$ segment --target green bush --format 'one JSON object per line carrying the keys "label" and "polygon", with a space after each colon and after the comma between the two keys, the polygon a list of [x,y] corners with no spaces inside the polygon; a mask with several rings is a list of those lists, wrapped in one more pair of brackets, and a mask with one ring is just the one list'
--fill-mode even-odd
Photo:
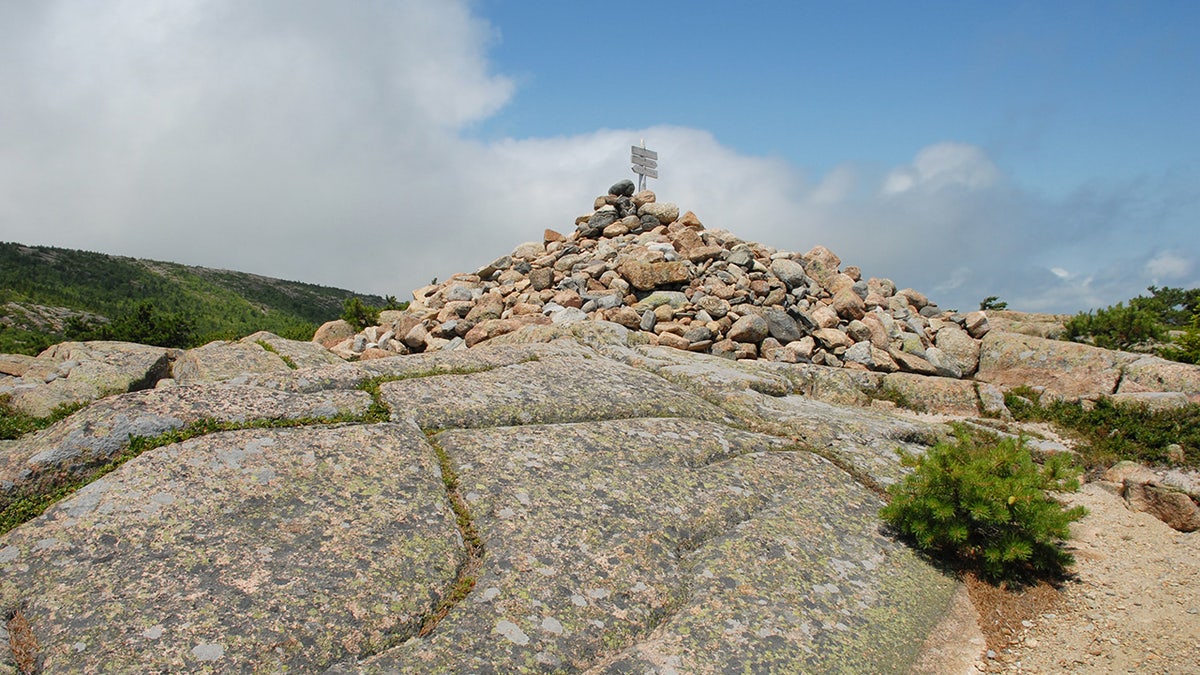
{"label": "green bush", "polygon": [[1191,324],[1180,337],[1175,338],[1172,344],[1166,346],[1159,350],[1159,355],[1170,360],[1193,364],[1200,364],[1200,312],[1193,316]]}
{"label": "green bush", "polygon": [[342,318],[357,330],[362,330],[369,326],[378,325],[380,309],[366,304],[356,296],[344,300]]}
{"label": "green bush", "polygon": [[914,542],[920,550],[981,573],[985,579],[1022,581],[1061,574],[1074,560],[1061,544],[1069,535],[1069,524],[1086,514],[1084,507],[1066,508],[1046,493],[1078,490],[1078,472],[1064,455],[1051,455],[1039,466],[1021,440],[1009,438],[993,442],[980,441],[960,429],[955,443],[940,443],[920,457],[899,451],[904,464],[915,469],[902,482],[889,488],[893,501],[880,512],[884,520]]}
{"label": "green bush", "polygon": [[1072,341],[1088,342],[1102,348],[1118,350],[1125,349],[1147,342],[1161,340],[1163,334],[1153,312],[1133,306],[1125,307],[1122,302],[1105,309],[1078,314],[1067,321],[1065,325],[1065,338]]}
{"label": "green bush", "polygon": [[[1119,403],[1105,397],[1087,404],[1077,401],[1054,400],[1047,402],[1035,391],[1026,387],[1018,387],[1005,394],[1005,402],[1017,421],[1051,422],[1077,439],[1076,449],[1088,469],[1103,469],[1123,459],[1147,464],[1179,463],[1185,466],[1200,467],[1200,404],[1191,404],[1177,408],[1153,410],[1143,403]],[[1174,444],[1182,454],[1171,459],[1171,448]]]}
{"label": "green bush", "polygon": [[1139,295],[1129,301],[1130,307],[1151,312],[1159,323],[1171,327],[1180,327],[1188,325],[1196,313],[1200,311],[1200,289],[1188,289],[1150,286],[1147,290],[1152,294],[1148,297]]}

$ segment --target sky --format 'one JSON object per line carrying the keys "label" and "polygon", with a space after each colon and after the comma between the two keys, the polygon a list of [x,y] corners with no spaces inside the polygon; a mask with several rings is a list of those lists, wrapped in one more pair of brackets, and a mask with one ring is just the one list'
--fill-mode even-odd
{"label": "sky", "polygon": [[457,272],[471,272],[552,228],[565,234],[618,179],[631,178],[629,146],[642,144],[659,154],[659,176],[648,187],[706,224],[785,251],[803,252],[822,244],[864,273],[922,291],[944,308],[971,310],[993,295],[1014,309],[1071,313],[1116,304],[1156,286],[1200,288],[1200,4],[1191,0],[1010,2],[645,1],[623,5],[525,0],[39,0],[0,0],[0,239],[237,270],[409,299],[413,289]]}

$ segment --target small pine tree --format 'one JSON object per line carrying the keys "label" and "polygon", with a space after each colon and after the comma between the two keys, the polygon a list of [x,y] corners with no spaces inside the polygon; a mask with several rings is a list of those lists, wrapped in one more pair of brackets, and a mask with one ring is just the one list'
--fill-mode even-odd
{"label": "small pine tree", "polygon": [[915,470],[890,490],[893,501],[880,512],[882,517],[923,551],[949,559],[976,570],[991,581],[1015,580],[1058,575],[1074,560],[1061,544],[1069,535],[1069,523],[1082,517],[1087,511],[1082,507],[1066,509],[1046,493],[1078,490],[1077,472],[1062,455],[1050,456],[1042,467],[1037,465],[1022,440],[1006,438],[994,444],[981,444],[960,429],[955,443],[940,443],[920,457],[901,452],[902,462]]}
{"label": "small pine tree", "polygon": [[1006,309],[1009,303],[1002,301],[1000,301],[998,296],[989,296],[980,302],[979,309],[984,311],[991,310],[995,310],[997,311]]}
{"label": "small pine tree", "polygon": [[369,326],[377,325],[379,318],[379,309],[364,303],[358,296],[344,300],[342,319],[358,330],[362,330]]}

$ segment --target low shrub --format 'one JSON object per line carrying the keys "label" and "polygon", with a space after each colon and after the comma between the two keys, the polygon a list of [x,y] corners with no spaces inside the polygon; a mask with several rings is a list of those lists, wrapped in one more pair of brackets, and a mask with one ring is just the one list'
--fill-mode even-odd
{"label": "low shrub", "polygon": [[1200,364],[1200,312],[1192,318],[1191,324],[1179,336],[1174,338],[1171,344],[1166,345],[1159,350],[1159,355],[1164,358],[1180,362],[1194,364]]}
{"label": "low shrub", "polygon": [[941,442],[920,456],[899,451],[903,464],[914,469],[904,480],[888,489],[893,501],[880,512],[884,520],[915,544],[918,549],[962,568],[973,570],[989,581],[1027,581],[1039,578],[1060,576],[1074,560],[1062,545],[1069,534],[1069,524],[1086,514],[1084,507],[1066,508],[1047,493],[1078,490],[1078,471],[1063,454],[1048,456],[1040,466],[1020,439],[1007,438],[996,441],[973,437],[960,427],[954,443]]}
{"label": "low shrub", "polygon": [[[1107,398],[1088,403],[1057,400],[1047,402],[1034,390],[1022,387],[1014,389],[1005,395],[1006,404],[1017,421],[1051,422],[1077,440],[1076,449],[1087,469],[1103,469],[1123,459],[1146,464],[1173,463],[1200,468],[1200,403],[1171,409],[1154,410],[1142,403],[1119,403]],[[1172,459],[1172,446],[1176,446]]]}
{"label": "low shrub", "polygon": [[1127,350],[1137,346],[1161,340],[1164,335],[1152,312],[1132,306],[1126,307],[1122,303],[1092,312],[1077,314],[1065,323],[1065,338],[1072,341],[1089,343],[1102,348],[1116,350]]}
{"label": "low shrub", "polygon": [[376,307],[366,304],[356,296],[343,301],[343,312],[341,318],[357,330],[361,331],[367,327],[378,325],[380,310]]}

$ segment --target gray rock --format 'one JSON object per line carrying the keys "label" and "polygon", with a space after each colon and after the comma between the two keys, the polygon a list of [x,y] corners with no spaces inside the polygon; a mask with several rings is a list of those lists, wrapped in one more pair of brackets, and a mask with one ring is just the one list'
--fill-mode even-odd
{"label": "gray rock", "polygon": [[809,334],[823,327],[813,318],[809,314],[799,310],[791,309],[787,313],[796,320],[798,326],[804,333]]}
{"label": "gray rock", "polygon": [[809,280],[802,265],[796,261],[784,258],[780,258],[772,261],[769,267],[770,271],[785,284],[788,290],[805,287],[809,284]]}
{"label": "gray rock", "polygon": [[632,225],[640,222],[637,217],[638,207],[632,201],[629,196],[622,196],[617,199],[616,207],[619,218],[623,220],[627,218],[631,218],[630,224]]}
{"label": "gray rock", "polygon": [[1177,392],[1182,393],[1194,399],[1200,399],[1200,365],[1179,363],[1152,356],[1140,356],[1132,359],[1124,365],[1122,371],[1123,375],[1118,393],[1132,393],[1148,391]]}
{"label": "gray rock", "polygon": [[[289,368],[307,368],[339,363],[343,361],[316,343],[286,339],[266,331],[260,331],[243,338],[238,342],[246,344],[268,345],[264,349],[268,347],[282,359]],[[378,341],[382,344],[384,338],[380,337]]]}
{"label": "gray rock", "polygon": [[[728,419],[720,410],[646,372],[617,364],[586,359],[558,359],[517,364],[469,376],[442,375],[384,383],[380,389],[384,399],[392,408],[394,421],[411,420],[423,428],[463,428],[523,424],[541,424],[627,417],[667,415],[697,417],[701,419]],[[602,398],[594,394],[603,390]]]}
{"label": "gray rock", "polygon": [[964,377],[969,377],[975,374],[978,369],[979,361],[979,344],[966,333],[966,331],[954,324],[947,324],[938,330],[934,341],[935,345],[954,361]]}
{"label": "gray rock", "polygon": [[653,331],[654,328],[657,322],[657,317],[653,310],[647,309],[642,314],[641,318],[640,329],[644,331]]}
{"label": "gray rock", "polygon": [[937,347],[929,347],[924,352],[924,357],[935,370],[938,376],[958,379],[962,377],[963,373],[956,361],[951,358]]}
{"label": "gray rock", "polygon": [[493,278],[499,272],[512,266],[512,261],[511,257],[506,255],[499,258],[476,272],[479,278],[486,280]]}
{"label": "gray rock", "polygon": [[378,650],[412,634],[456,583],[457,569],[466,557],[432,452],[419,429],[398,424],[321,429],[255,430],[221,433],[154,450],[54,507],[42,517],[4,536],[4,547],[16,547],[16,556],[0,564],[0,597],[20,599],[24,614],[36,629],[45,672],[128,672],[282,670],[316,672],[342,660]]}
{"label": "gray rock", "polygon": [[752,266],[755,260],[753,254],[747,250],[732,251],[727,255],[725,259],[729,264],[738,266],[744,268],[748,268]]}
{"label": "gray rock", "polygon": [[870,327],[862,321],[858,320],[854,320],[848,324],[845,331],[850,338],[856,342],[866,341],[870,341],[873,335]]}
{"label": "gray rock", "polygon": [[855,343],[844,352],[842,356],[844,361],[858,363],[873,369],[874,363],[871,344],[867,341],[861,341]]}
{"label": "gray rock", "polygon": [[[943,612],[956,584],[880,532],[877,511],[883,502],[861,482],[888,484],[901,474],[894,447],[918,450],[937,438],[924,425],[816,400],[858,400],[881,381],[875,373],[755,361],[735,361],[670,349],[635,346],[632,334],[615,324],[589,321],[569,326],[529,326],[472,349],[258,374],[249,379],[276,388],[181,387],[140,394],[183,397],[174,406],[144,406],[140,419],[177,418],[254,408],[242,390],[255,392],[262,409],[287,409],[285,391],[314,391],[311,401],[347,394],[362,407],[370,398],[353,388],[364,377],[402,378],[379,387],[395,423],[223,433],[153,450],[0,539],[0,598],[29,606],[54,669],[76,671],[101,661],[117,670],[238,670],[322,672],[521,672],[530,658],[552,668],[611,672],[669,660],[692,673],[741,668],[873,672],[906,671]],[[410,640],[459,582],[460,569],[477,581],[424,639]],[[466,546],[441,480],[456,473],[458,493],[482,554]],[[758,626],[783,625],[802,615],[811,628],[777,635],[726,629],[743,620]],[[107,418],[77,418],[78,425],[121,437],[129,431]],[[855,471],[855,478],[803,447],[815,447]]]}
{"label": "gray rock", "polygon": [[639,216],[652,216],[657,219],[659,224],[665,225],[675,221],[679,218],[679,209],[676,204],[668,202],[655,202],[643,204],[638,210]]}
{"label": "gray rock", "polygon": [[446,290],[444,299],[448,302],[454,302],[471,301],[477,298],[480,294],[480,289],[466,284],[451,284]]}
{"label": "gray rock", "polygon": [[588,315],[582,309],[570,307],[561,310],[550,315],[551,321],[556,324],[564,324],[575,323],[588,320]]}
{"label": "gray rock", "polygon": [[1012,415],[1006,405],[1004,394],[998,388],[993,385],[985,383],[977,383],[977,393],[979,398],[981,411],[985,415],[1007,420],[1012,420]]}
{"label": "gray rock", "polygon": [[765,315],[769,334],[783,344],[787,344],[801,339],[804,335],[796,321],[785,311],[779,308],[773,307],[766,310]]}
{"label": "gray rock", "polygon": [[91,342],[66,342],[50,347],[35,358],[21,360],[22,376],[9,392],[11,405],[14,409],[36,417],[48,416],[56,407],[64,404],[85,403],[107,395],[150,388],[159,380],[170,375],[172,360],[179,354],[177,350],[120,342],[95,341]]}
{"label": "gray rock", "polygon": [[756,314],[749,314],[738,319],[728,330],[727,337],[736,342],[755,344],[762,341],[769,333],[769,326],[767,320]]}
{"label": "gray rock", "polygon": [[[174,379],[181,385],[233,381],[243,381],[250,375],[291,370],[280,356],[265,349],[257,344],[235,343],[216,341],[184,352],[176,361],[173,368]],[[354,351],[361,352],[366,346],[366,336],[360,335],[354,339]]]}
{"label": "gray rock", "polygon": [[256,387],[229,385],[194,385],[142,391],[106,398],[38,433],[20,438],[0,454],[0,498],[0,507],[7,506],[15,497],[33,492],[49,492],[62,484],[85,476],[126,449],[132,437],[153,437],[201,420],[240,422],[259,419],[282,420],[364,414],[371,402],[369,395],[357,390],[310,393],[289,393]]}
{"label": "gray rock", "polygon": [[722,299],[714,296],[705,296],[696,301],[696,305],[706,312],[714,319],[719,319],[726,316],[730,308],[729,303]]}
{"label": "gray rock", "polygon": [[608,194],[614,196],[633,197],[635,189],[635,185],[630,179],[624,179],[612,185],[608,190]]}
{"label": "gray rock", "polygon": [[[666,419],[444,432],[435,438],[471,488],[466,496],[488,554],[475,586],[480,598],[465,611],[452,612],[427,639],[408,641],[354,666],[337,667],[333,672],[445,672],[523,672],[532,654],[546,668],[638,673],[664,662],[676,663],[683,672],[784,671],[802,664],[815,671],[895,672],[907,669],[917,651],[907,636],[931,629],[954,587],[902,546],[881,535],[873,515],[882,503],[825,461],[803,453],[770,453],[774,440],[709,424]],[[756,627],[788,624],[799,606],[810,630],[756,636]],[[886,622],[871,621],[862,604],[895,617]],[[840,543],[816,553],[832,536]],[[718,535],[730,522],[740,526]],[[626,636],[613,648],[613,635]]]}
{"label": "gray rock", "polygon": [[688,304],[687,296],[683,293],[678,291],[672,291],[658,290],[651,293],[634,305],[634,310],[653,309],[663,305],[667,305],[678,310]]}
{"label": "gray rock", "polygon": [[690,343],[696,343],[710,341],[715,337],[713,331],[704,325],[692,324],[684,332],[683,337]]}
{"label": "gray rock", "polygon": [[586,237],[595,237],[599,236],[603,229],[617,220],[619,215],[616,209],[611,206],[606,206],[597,211],[589,217],[585,224],[580,225],[578,229],[580,235]]}

